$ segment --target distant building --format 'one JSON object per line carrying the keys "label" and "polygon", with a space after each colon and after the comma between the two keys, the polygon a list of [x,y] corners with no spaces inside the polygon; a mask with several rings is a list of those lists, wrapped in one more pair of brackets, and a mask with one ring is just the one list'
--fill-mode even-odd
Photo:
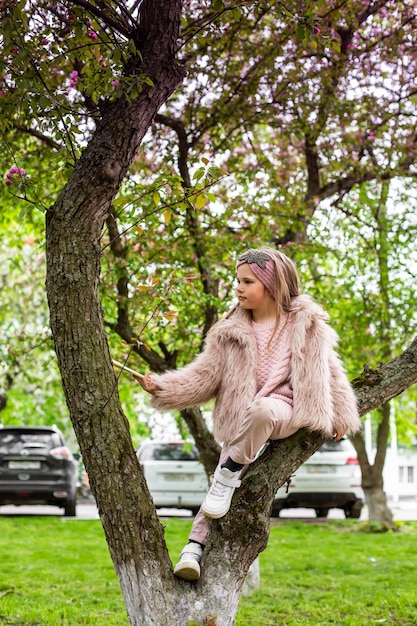
{"label": "distant building", "polygon": [[408,449],[389,447],[387,451],[383,474],[384,484],[384,490],[388,497],[394,501],[407,498],[413,498],[417,499],[417,448],[415,447]]}

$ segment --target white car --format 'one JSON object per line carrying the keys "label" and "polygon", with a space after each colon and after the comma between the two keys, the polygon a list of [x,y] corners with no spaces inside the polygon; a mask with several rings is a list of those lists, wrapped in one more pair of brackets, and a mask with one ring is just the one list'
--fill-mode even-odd
{"label": "white car", "polygon": [[189,509],[195,515],[198,511],[207,491],[208,485],[208,479],[203,466],[199,459],[199,455],[196,447],[193,443],[181,441],[168,442],[158,441],[148,441],[141,444],[137,451],[137,456],[143,467],[146,480],[156,508],[172,508]]}
{"label": "white car", "polygon": [[330,441],[326,442],[301,466],[297,470],[288,487],[285,485],[278,490],[272,508],[272,516],[279,516],[281,509],[298,508],[311,508],[315,510],[317,517],[326,517],[330,508],[342,508],[347,518],[360,518],[361,512],[364,502],[364,495],[361,485],[361,472],[354,446],[345,438],[337,442]]}

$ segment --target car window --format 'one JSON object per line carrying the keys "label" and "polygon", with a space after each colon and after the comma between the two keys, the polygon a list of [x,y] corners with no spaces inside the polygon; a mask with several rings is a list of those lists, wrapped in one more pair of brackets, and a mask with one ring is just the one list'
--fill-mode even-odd
{"label": "car window", "polygon": [[58,436],[57,438],[54,433],[49,433],[45,432],[41,433],[36,432],[2,431],[0,429],[0,453],[20,453],[21,450],[25,448],[32,448],[45,449],[49,450],[60,445]]}
{"label": "car window", "polygon": [[140,460],[143,461],[153,460],[160,461],[195,461],[199,459],[198,451],[195,447],[188,444],[149,444],[143,448],[143,449],[140,453]]}

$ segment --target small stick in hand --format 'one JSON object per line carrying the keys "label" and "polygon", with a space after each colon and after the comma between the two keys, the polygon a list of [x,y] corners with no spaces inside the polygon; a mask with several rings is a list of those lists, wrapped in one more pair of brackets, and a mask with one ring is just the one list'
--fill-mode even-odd
{"label": "small stick in hand", "polygon": [[115,367],[122,370],[126,371],[126,372],[130,373],[138,379],[144,380],[144,375],[141,374],[119,362],[113,359],[112,358],[112,362]]}

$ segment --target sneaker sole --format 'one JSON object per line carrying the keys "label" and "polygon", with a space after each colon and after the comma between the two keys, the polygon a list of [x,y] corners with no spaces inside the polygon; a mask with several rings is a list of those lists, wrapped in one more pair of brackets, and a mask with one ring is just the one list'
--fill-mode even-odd
{"label": "sneaker sole", "polygon": [[180,563],[175,567],[174,571],[174,575],[178,577],[187,581],[194,581],[199,579],[200,575],[200,566],[196,563]]}
{"label": "sneaker sole", "polygon": [[230,507],[225,511],[217,512],[208,511],[206,510],[202,507],[202,512],[205,516],[206,517],[210,519],[219,519],[225,516],[228,512]]}

